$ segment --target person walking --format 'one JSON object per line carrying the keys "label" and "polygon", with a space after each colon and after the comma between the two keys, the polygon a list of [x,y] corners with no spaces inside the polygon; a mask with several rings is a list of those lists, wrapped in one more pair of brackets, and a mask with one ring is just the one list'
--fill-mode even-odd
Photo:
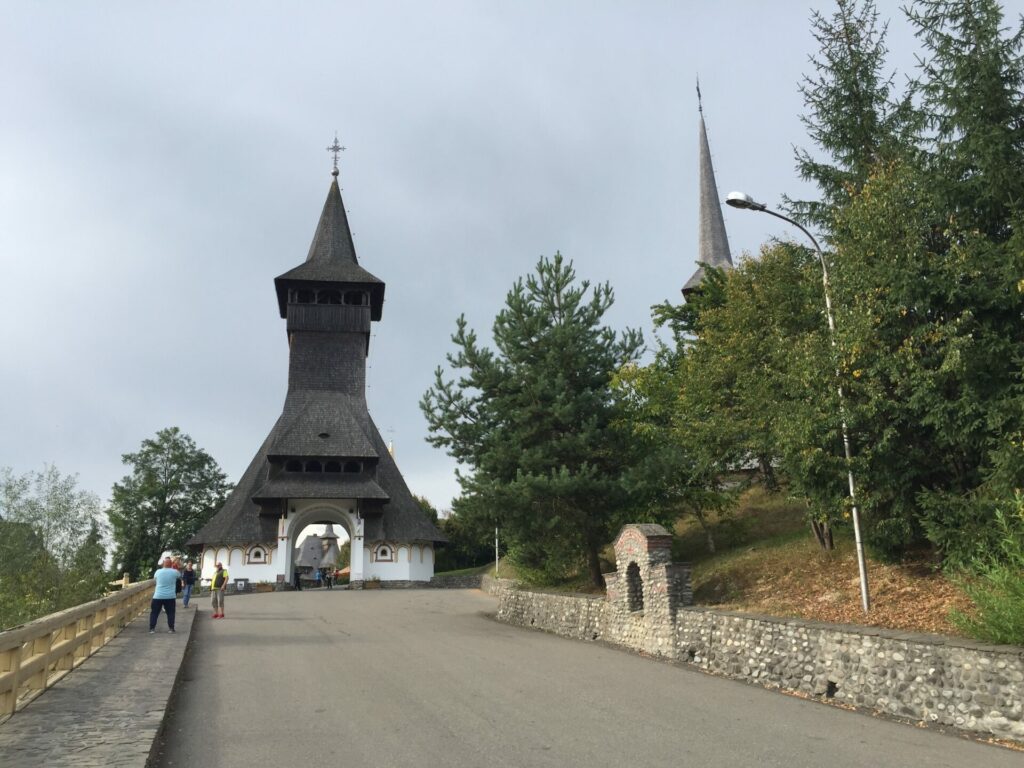
{"label": "person walking", "polygon": [[156,585],[151,602],[151,609],[149,627],[149,634],[155,634],[156,626],[161,610],[166,611],[169,633],[175,633],[175,613],[176,603],[175,594],[176,584],[181,574],[174,568],[172,559],[168,557],[163,560],[163,567],[157,570],[154,575]]}
{"label": "person walking", "polygon": [[182,575],[183,585],[183,607],[187,609],[189,607],[189,603],[196,579],[196,574],[192,563],[188,562]]}
{"label": "person walking", "polygon": [[221,563],[217,561],[215,573],[211,582],[212,606],[214,612],[212,618],[216,619],[225,617],[224,610],[224,603],[228,578],[228,572],[223,567]]}
{"label": "person walking", "polygon": [[317,588],[320,588],[322,585],[322,571],[318,568],[315,573],[315,583]]}

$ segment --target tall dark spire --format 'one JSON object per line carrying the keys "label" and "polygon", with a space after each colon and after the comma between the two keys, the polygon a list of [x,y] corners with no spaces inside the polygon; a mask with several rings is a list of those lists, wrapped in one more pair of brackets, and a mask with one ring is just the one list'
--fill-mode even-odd
{"label": "tall dark spire", "polygon": [[359,265],[337,177],[332,180],[305,262],[278,277],[275,281],[281,317],[285,317],[288,288],[313,283],[329,283],[365,286],[370,290],[373,320],[379,320],[383,301],[384,283]]}
{"label": "tall dark spire", "polygon": [[338,262],[358,263],[348,221],[336,176],[332,181],[307,257],[306,262],[319,262],[323,263]]}
{"label": "tall dark spire", "polygon": [[[702,108],[699,80],[697,86],[699,118],[699,232],[697,261],[701,265],[705,264],[719,268],[731,268],[733,265],[717,188]],[[682,289],[684,294],[699,288],[704,276],[704,266],[700,266]]]}

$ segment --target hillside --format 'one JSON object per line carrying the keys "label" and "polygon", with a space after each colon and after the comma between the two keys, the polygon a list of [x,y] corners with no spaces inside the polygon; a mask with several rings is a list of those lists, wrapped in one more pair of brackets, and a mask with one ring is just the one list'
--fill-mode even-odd
{"label": "hillside", "polygon": [[861,608],[857,565],[851,531],[837,532],[835,551],[822,552],[812,537],[800,507],[779,494],[768,494],[756,486],[742,496],[737,510],[712,524],[718,551],[714,556],[707,552],[704,533],[693,519],[683,519],[675,526],[675,559],[692,562],[696,604],[788,617],[946,634],[958,634],[949,619],[950,609],[970,606],[964,594],[925,558],[896,565],[878,563],[868,557],[868,578],[872,609],[866,616]]}

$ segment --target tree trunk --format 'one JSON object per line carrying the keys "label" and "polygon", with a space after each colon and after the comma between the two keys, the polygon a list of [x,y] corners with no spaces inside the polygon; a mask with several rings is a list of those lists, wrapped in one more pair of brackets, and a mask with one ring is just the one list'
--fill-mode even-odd
{"label": "tree trunk", "polygon": [[811,520],[811,527],[815,537],[821,549],[825,551],[832,551],[834,547],[833,533],[829,523],[815,520]]}
{"label": "tree trunk", "polygon": [[598,548],[596,544],[587,541],[587,550],[588,568],[591,582],[595,587],[604,588],[605,584],[601,569]]}
{"label": "tree trunk", "polygon": [[712,531],[701,508],[697,507],[694,511],[695,516],[700,524],[705,535],[706,542],[709,553],[714,554],[716,551],[715,543]]}
{"label": "tree trunk", "polygon": [[779,488],[778,482],[769,458],[760,457],[758,460],[759,465],[759,469],[764,487],[770,491],[777,491]]}

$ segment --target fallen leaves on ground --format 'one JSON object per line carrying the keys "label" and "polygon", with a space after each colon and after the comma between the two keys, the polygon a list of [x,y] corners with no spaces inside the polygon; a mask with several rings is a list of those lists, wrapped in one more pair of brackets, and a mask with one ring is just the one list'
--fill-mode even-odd
{"label": "fallen leaves on ground", "polygon": [[871,608],[867,615],[862,611],[857,561],[852,546],[843,546],[831,553],[821,552],[812,541],[796,541],[782,546],[761,549],[756,547],[706,569],[695,567],[694,580],[697,602],[724,609],[844,624],[854,624],[948,635],[959,634],[948,617],[952,608],[967,610],[971,604],[964,594],[940,572],[921,562],[891,565],[868,561],[868,579]]}

